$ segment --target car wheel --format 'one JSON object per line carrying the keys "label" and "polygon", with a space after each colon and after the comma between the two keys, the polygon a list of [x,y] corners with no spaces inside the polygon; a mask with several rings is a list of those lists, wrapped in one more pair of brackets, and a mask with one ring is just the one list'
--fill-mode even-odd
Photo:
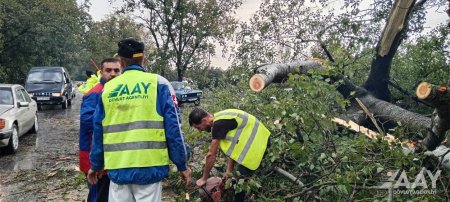
{"label": "car wheel", "polygon": [[68,100],[66,99],[62,102],[61,106],[62,104],[62,109],[67,109],[68,105]]}
{"label": "car wheel", "polygon": [[37,104],[37,107],[40,112],[42,109],[43,109],[41,104]]}
{"label": "car wheel", "polygon": [[199,106],[200,104],[200,99],[199,99],[194,102],[195,106]]}
{"label": "car wheel", "polygon": [[31,130],[32,133],[37,133],[37,132],[39,128],[38,122],[38,118],[37,113],[34,118],[34,124]]}
{"label": "car wheel", "polygon": [[72,104],[72,99],[69,99],[68,102],[68,106],[71,106]]}
{"label": "car wheel", "polygon": [[19,142],[19,138],[18,131],[16,124],[14,124],[12,130],[12,134],[9,140],[7,147],[4,148],[4,152],[8,154],[13,154],[17,151]]}

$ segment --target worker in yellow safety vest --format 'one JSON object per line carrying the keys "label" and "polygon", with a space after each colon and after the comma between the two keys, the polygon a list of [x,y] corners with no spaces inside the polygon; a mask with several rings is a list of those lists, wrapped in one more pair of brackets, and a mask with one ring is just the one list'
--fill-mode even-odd
{"label": "worker in yellow safety vest", "polygon": [[[254,116],[244,111],[236,109],[229,109],[218,112],[213,115],[201,108],[197,107],[192,110],[189,115],[189,125],[200,131],[204,131],[211,132],[212,138],[206,158],[206,161],[202,177],[196,181],[197,186],[204,186],[216,159],[217,152],[219,148],[228,157],[226,173],[225,176],[230,176],[234,168],[235,163],[237,163],[240,175],[246,177],[252,175],[254,171],[258,168],[262,160],[269,142],[270,131]],[[235,201],[244,201],[245,193],[241,192],[235,195]]]}
{"label": "worker in yellow safety vest", "polygon": [[189,157],[189,148],[184,139],[184,135],[181,130],[181,124],[178,117],[178,111],[173,99],[175,94],[169,82],[163,77],[156,74],[146,73],[143,67],[144,61],[144,44],[132,38],[128,38],[119,42],[118,56],[120,57],[121,67],[125,68],[121,75],[105,84],[101,97],[94,114],[94,130],[90,158],[91,168],[88,173],[88,181],[93,184],[97,183],[103,169],[107,170],[108,177],[110,178],[109,201],[161,201],[162,185],[161,181],[169,175],[169,160],[173,162],[182,176],[186,183],[191,181],[191,171],[187,164]]}
{"label": "worker in yellow safety vest", "polygon": [[87,79],[84,85],[78,85],[78,88],[77,88],[80,93],[85,94],[91,89],[99,82],[99,78],[91,71],[90,70],[86,70],[85,72]]}

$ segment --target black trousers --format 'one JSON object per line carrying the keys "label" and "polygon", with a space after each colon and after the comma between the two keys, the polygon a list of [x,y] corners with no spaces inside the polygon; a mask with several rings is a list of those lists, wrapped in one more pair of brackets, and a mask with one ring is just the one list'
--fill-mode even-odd
{"label": "black trousers", "polygon": [[[241,175],[240,178],[244,178],[252,176],[255,171],[249,169],[241,165],[238,165],[238,170]],[[234,199],[235,202],[244,202],[245,200],[245,192],[240,192],[235,194]]]}
{"label": "black trousers", "polygon": [[[241,178],[245,178],[249,177],[253,175],[255,171],[249,169],[244,166],[240,165],[238,165],[238,170],[241,175]],[[234,197],[234,201],[237,202],[244,202],[245,200],[245,192],[239,192],[241,193],[236,193]],[[266,150],[263,156],[263,158],[266,156],[267,152],[267,147],[268,149],[271,145],[271,138],[269,137],[267,144]]]}
{"label": "black trousers", "polygon": [[92,185],[88,183],[89,192],[88,195],[87,202],[106,202],[108,201],[109,193],[109,188],[110,180],[108,176],[107,175],[103,175],[98,181],[97,184],[93,185]]}

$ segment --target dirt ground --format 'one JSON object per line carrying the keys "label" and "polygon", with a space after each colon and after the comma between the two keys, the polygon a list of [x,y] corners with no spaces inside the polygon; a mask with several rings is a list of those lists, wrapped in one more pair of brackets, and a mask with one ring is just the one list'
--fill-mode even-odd
{"label": "dirt ground", "polygon": [[[85,178],[78,168],[78,142],[79,114],[81,98],[81,94],[78,94],[71,107],[65,110],[61,109],[61,106],[44,106],[43,110],[39,111],[39,131],[35,134],[26,134],[19,139],[19,149],[17,153],[13,155],[8,155],[0,154],[0,202],[17,201],[85,201],[87,196],[87,187]],[[178,195],[169,190],[166,185],[163,189],[163,201],[174,201]]]}

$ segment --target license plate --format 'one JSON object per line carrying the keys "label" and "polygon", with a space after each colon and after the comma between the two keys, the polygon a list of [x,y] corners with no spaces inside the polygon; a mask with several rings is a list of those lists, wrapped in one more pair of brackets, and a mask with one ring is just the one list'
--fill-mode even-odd
{"label": "license plate", "polygon": [[198,99],[196,98],[193,98],[189,99],[189,101],[196,101]]}
{"label": "license plate", "polygon": [[37,100],[50,100],[50,97],[37,97]]}

